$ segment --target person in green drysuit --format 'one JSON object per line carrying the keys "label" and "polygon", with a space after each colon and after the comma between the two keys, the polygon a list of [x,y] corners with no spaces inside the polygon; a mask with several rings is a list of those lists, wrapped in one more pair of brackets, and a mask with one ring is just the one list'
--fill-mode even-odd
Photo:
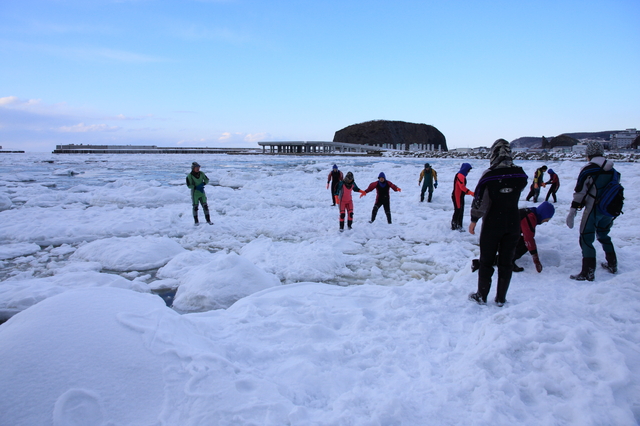
{"label": "person in green drysuit", "polygon": [[186,184],[191,190],[191,196],[193,208],[193,215],[195,224],[199,225],[198,214],[198,208],[199,202],[202,206],[206,221],[209,225],[213,224],[210,219],[210,215],[205,192],[204,187],[209,181],[209,179],[204,172],[200,172],[200,165],[196,162],[192,163],[191,171],[186,178]]}

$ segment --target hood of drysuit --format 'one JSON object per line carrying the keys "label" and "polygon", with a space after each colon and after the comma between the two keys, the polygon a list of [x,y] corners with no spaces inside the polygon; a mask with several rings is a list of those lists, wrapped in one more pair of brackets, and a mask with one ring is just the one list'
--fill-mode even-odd
{"label": "hood of drysuit", "polygon": [[468,163],[463,163],[458,173],[461,173],[465,176],[467,176],[468,172],[472,169],[472,166]]}
{"label": "hood of drysuit", "polygon": [[345,177],[344,180],[345,183],[349,184],[353,183],[354,178],[352,172],[348,172]]}
{"label": "hood of drysuit", "polygon": [[543,220],[549,219],[553,217],[555,212],[555,207],[550,202],[544,201],[537,207],[530,208],[536,216],[538,224],[542,223]]}
{"label": "hood of drysuit", "polygon": [[508,167],[513,167],[513,161],[511,148],[509,142],[503,139],[499,139],[494,142],[491,148],[490,157],[490,168],[492,169]]}
{"label": "hood of drysuit", "polygon": [[379,185],[382,187],[386,187],[387,183],[386,177],[384,173],[385,172],[381,172],[378,177],[378,179],[382,177],[383,179],[384,177],[384,182],[378,182],[378,186]]}

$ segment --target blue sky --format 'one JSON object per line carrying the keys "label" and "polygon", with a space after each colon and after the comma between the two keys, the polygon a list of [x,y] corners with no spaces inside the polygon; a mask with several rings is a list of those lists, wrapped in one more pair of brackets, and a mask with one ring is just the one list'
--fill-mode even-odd
{"label": "blue sky", "polygon": [[370,120],[385,119],[431,124],[444,133],[450,148],[489,145],[497,138],[513,139],[523,136],[553,136],[565,132],[616,130],[640,126],[640,0],[404,1],[303,0],[119,1],[95,0],[0,0],[0,144],[5,149],[48,151],[63,143],[151,144],[161,146],[256,146],[259,140],[332,140],[335,132],[349,125]]}

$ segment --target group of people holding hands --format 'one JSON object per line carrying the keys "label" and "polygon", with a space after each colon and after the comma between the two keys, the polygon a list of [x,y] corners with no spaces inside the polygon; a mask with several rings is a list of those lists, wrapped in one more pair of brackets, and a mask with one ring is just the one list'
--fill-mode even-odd
{"label": "group of people holding hands", "polygon": [[344,221],[346,216],[348,229],[352,229],[353,215],[353,206],[352,191],[360,192],[360,198],[376,189],[376,199],[372,210],[370,223],[375,221],[379,208],[383,207],[388,223],[391,224],[392,220],[390,206],[390,190],[401,192],[401,188],[386,179],[386,175],[382,172],[378,175],[378,180],[370,183],[366,190],[361,190],[357,185],[354,180],[352,172],[348,172],[345,178],[342,177],[342,173],[334,163],[331,173],[330,171],[327,181],[327,189],[331,186],[331,190],[333,205],[339,205],[340,214],[339,218],[340,231],[344,231]]}

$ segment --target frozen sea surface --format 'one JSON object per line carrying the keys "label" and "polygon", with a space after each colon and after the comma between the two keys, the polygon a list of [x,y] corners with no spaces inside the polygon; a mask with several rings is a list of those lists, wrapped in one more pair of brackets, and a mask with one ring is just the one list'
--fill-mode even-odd
{"label": "frozen sea surface", "polygon": [[[505,307],[474,305],[465,298],[477,285],[469,262],[479,254],[476,235],[450,231],[452,180],[462,160],[427,159],[439,174],[433,203],[419,203],[418,177],[425,159],[345,157],[185,156],[87,156],[39,154],[1,155],[0,161],[0,316],[11,319],[0,326],[0,407],[5,424],[168,425],[456,425],[460,424],[497,425],[636,425],[640,420],[640,298],[637,275],[640,269],[640,231],[634,219],[640,212],[636,190],[640,181],[640,169],[633,163],[617,163],[626,189],[625,211],[611,231],[621,267],[615,276],[599,268],[594,282],[574,282],[567,277],[581,268],[577,231],[564,225],[576,176],[585,162],[567,161],[545,163],[561,177],[555,217],[536,231],[543,272],[537,274],[528,254],[518,262],[526,271],[514,275]],[[334,163],[345,173],[352,170],[357,184],[363,189],[382,172],[403,191],[391,194],[392,225],[388,225],[381,210],[375,223],[368,223],[375,194],[355,199],[354,230],[338,232],[338,212],[326,188],[327,175]],[[192,161],[198,161],[212,182],[206,189],[214,225],[194,227],[185,176]],[[470,159],[469,188],[473,188],[488,162]],[[173,310],[151,292],[177,291]],[[519,162],[530,176],[543,162]]]}

